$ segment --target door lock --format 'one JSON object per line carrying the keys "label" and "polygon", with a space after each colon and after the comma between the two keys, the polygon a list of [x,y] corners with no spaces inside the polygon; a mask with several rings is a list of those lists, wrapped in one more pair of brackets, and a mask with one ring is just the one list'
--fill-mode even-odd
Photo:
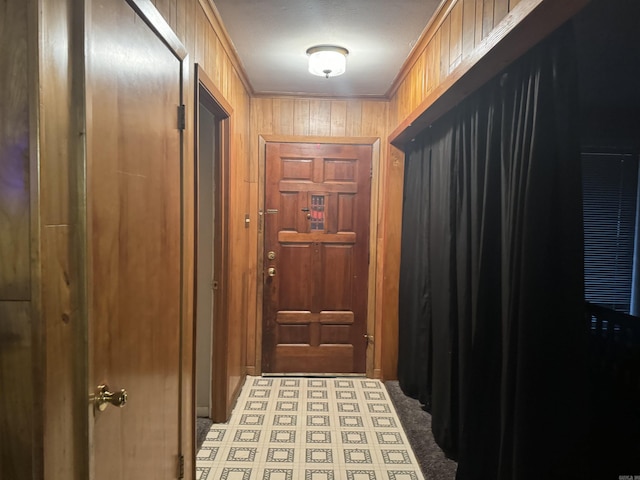
{"label": "door lock", "polygon": [[363,336],[366,340],[368,342],[373,343],[374,339],[373,335],[363,334]]}
{"label": "door lock", "polygon": [[276,257],[276,253],[273,251],[269,251],[267,255],[267,258],[270,260],[274,260]]}
{"label": "door lock", "polygon": [[109,391],[109,387],[106,385],[99,385],[94,398],[95,406],[99,411],[105,411],[109,404],[122,408],[126,405],[128,398],[126,390],[122,389],[118,392],[113,393]]}

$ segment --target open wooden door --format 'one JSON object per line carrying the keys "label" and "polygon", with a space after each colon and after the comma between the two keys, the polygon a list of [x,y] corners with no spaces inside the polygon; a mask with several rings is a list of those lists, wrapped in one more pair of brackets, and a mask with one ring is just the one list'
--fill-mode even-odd
{"label": "open wooden door", "polygon": [[182,132],[179,127],[179,108],[182,104],[183,54],[181,47],[151,3],[146,0],[103,0],[91,2],[87,39],[87,247],[89,256],[88,289],[90,381],[96,389],[101,385],[115,395],[102,394],[104,410],[95,408],[90,428],[91,471],[93,480],[178,479],[181,453],[181,364],[182,192]]}
{"label": "open wooden door", "polygon": [[368,145],[343,145],[300,143],[270,143],[266,144],[264,286],[262,367],[264,372],[279,373],[365,373],[367,340],[367,311],[372,147]]}

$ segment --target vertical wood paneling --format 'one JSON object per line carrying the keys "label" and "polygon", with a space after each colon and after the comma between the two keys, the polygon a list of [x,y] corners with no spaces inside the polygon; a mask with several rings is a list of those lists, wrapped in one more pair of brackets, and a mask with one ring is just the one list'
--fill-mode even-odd
{"label": "vertical wood paneling", "polygon": [[68,226],[51,226],[43,228],[43,258],[48,259],[43,266],[43,300],[42,309],[46,340],[45,355],[45,384],[44,389],[47,393],[46,411],[44,430],[44,438],[59,440],[47,442],[44,451],[44,464],[46,474],[69,479],[79,478],[81,470],[77,470],[82,464],[78,449],[73,447],[79,422],[76,412],[77,399],[73,393],[77,390],[74,364],[77,360],[76,350],[67,346],[76,344],[76,326],[81,320],[72,305],[72,288],[76,288],[77,282],[69,260],[72,229]]}
{"label": "vertical wood paneling", "polygon": [[[42,156],[46,159],[40,166],[42,178],[47,180],[41,183],[41,195],[48,200],[41,205],[42,221],[46,224],[69,224],[69,176],[64,174],[69,168],[69,110],[67,106],[71,103],[69,88],[69,78],[68,65],[54,55],[42,55],[40,68],[47,80],[41,84],[41,94],[47,107],[40,112],[41,119],[45,127],[42,131]],[[66,9],[66,0],[56,0],[42,4],[43,18],[47,19],[46,26],[42,31],[43,43],[54,47],[58,51],[64,51],[70,33]]]}
{"label": "vertical wood paneling", "polygon": [[[214,66],[218,76],[221,71],[223,63],[223,59],[216,55],[217,49],[217,38],[214,31],[207,27],[204,32],[205,34],[205,49],[203,53],[205,66]],[[213,78],[216,85],[220,87],[219,90],[228,98],[223,89],[224,86],[221,82],[219,76]]]}
{"label": "vertical wood paneling", "polygon": [[294,101],[290,98],[284,98],[282,99],[275,99],[273,102],[273,120],[274,130],[282,132],[285,135],[293,135],[294,131]]}
{"label": "vertical wood paneling", "polygon": [[450,72],[452,62],[450,56],[450,31],[451,17],[447,16],[442,25],[439,31],[440,35],[440,75],[439,82],[442,82]]}
{"label": "vertical wood paneling", "polygon": [[482,40],[483,36],[483,20],[484,4],[484,0],[476,0],[475,2],[476,6],[475,11],[475,43],[476,47]]}
{"label": "vertical wood paneling", "polygon": [[187,39],[187,27],[186,22],[187,16],[188,6],[190,2],[186,1],[182,1],[180,2],[176,2],[176,20],[175,31],[176,35],[180,38]]}
{"label": "vertical wood paneling", "polygon": [[[439,63],[437,52],[439,48],[436,51],[436,44],[439,40],[440,35],[440,31],[436,32],[436,33],[427,47],[427,93],[429,93],[436,87],[439,82],[439,76],[436,72],[436,65],[440,66]],[[415,107],[413,104],[411,108],[412,111]]]}
{"label": "vertical wood paneling", "polygon": [[435,89],[454,75],[457,68],[468,59],[483,40],[521,0],[447,0],[440,6],[433,19],[433,23],[419,43],[418,49],[414,52],[405,68],[399,77],[398,83],[392,87],[390,102],[390,130],[411,115]]}
{"label": "vertical wood paneling", "polygon": [[0,471],[3,479],[32,479],[32,465],[34,458],[32,454],[33,442],[32,434],[34,413],[33,409],[32,370],[32,336],[31,309],[30,302],[0,301],[0,385],[2,389],[2,400],[0,404]]}
{"label": "vertical wood paneling", "polygon": [[154,0],[154,4],[158,10],[173,30],[176,31],[176,4],[175,0]]}
{"label": "vertical wood paneling", "polygon": [[452,70],[460,63],[462,56],[463,30],[463,4],[462,0],[458,0],[452,9],[450,15],[451,22],[450,33],[450,65]]}
{"label": "vertical wood paneling", "polygon": [[416,63],[415,67],[412,72],[412,77],[415,79],[411,82],[413,85],[410,104],[414,105],[418,105],[421,99],[425,93],[426,86],[425,79],[426,81],[425,73],[426,55],[426,51],[425,54],[421,55]]}
{"label": "vertical wood paneling", "polygon": [[385,183],[384,187],[385,195],[384,212],[381,233],[384,245],[381,253],[382,257],[383,274],[379,276],[381,282],[378,287],[378,297],[383,298],[378,310],[378,314],[387,321],[379,322],[379,331],[378,335],[382,343],[380,364],[382,368],[382,379],[395,379],[397,374],[398,342],[398,299],[399,283],[402,206],[404,171],[404,154],[391,146],[390,156],[385,174]]}
{"label": "vertical wood paneling", "polygon": [[195,60],[203,69],[207,70],[212,67],[207,62],[206,54],[207,34],[208,31],[206,18],[199,3],[195,6],[197,10],[195,18],[191,19],[192,24],[195,30],[195,43],[192,47]]}
{"label": "vertical wood paneling", "polygon": [[495,0],[484,0],[483,3],[482,31],[482,37],[483,39],[490,33],[494,26],[494,8]]}
{"label": "vertical wood paneling", "polygon": [[309,135],[329,136],[331,133],[331,103],[326,100],[319,100],[314,99],[310,100],[309,123]]}
{"label": "vertical wood paneling", "polygon": [[346,115],[345,136],[361,136],[362,110],[362,100],[347,100]]}
{"label": "vertical wood paneling", "polygon": [[294,135],[302,136],[306,135],[310,135],[310,127],[309,123],[310,113],[310,99],[294,99]]}
{"label": "vertical wood paneling", "polygon": [[476,0],[463,0],[463,23],[462,30],[463,34],[462,51],[462,55],[463,59],[469,56],[475,47],[475,16]]}
{"label": "vertical wood paneling", "polygon": [[376,136],[385,138],[386,134],[387,103],[380,101],[368,101],[363,104],[362,121],[361,135],[366,136]]}
{"label": "vertical wood paneling", "polygon": [[330,136],[345,136],[346,132],[346,101],[332,101],[330,108]]}
{"label": "vertical wood paneling", "polygon": [[509,0],[495,0],[494,11],[494,24],[496,25],[505,17],[509,10]]}
{"label": "vertical wood paneling", "polygon": [[88,477],[87,417],[78,414],[87,407],[79,393],[86,394],[85,375],[87,357],[84,342],[87,324],[80,307],[80,283],[78,279],[78,268],[84,258],[78,245],[81,210],[78,206],[78,171],[82,169],[82,158],[78,153],[84,146],[84,138],[72,134],[74,121],[81,121],[78,112],[84,110],[84,96],[80,89],[72,90],[72,84],[83,72],[82,62],[75,63],[75,72],[70,66],[70,58],[84,56],[82,44],[73,40],[80,34],[69,25],[77,24],[73,17],[80,14],[72,0],[54,0],[41,3],[40,20],[41,34],[39,103],[40,107],[40,189],[41,281],[39,307],[42,316],[38,326],[45,331],[41,336],[44,340],[41,355],[43,362],[42,392],[47,392],[47,400],[43,404],[43,462],[44,478],[66,478],[70,480],[80,480]]}
{"label": "vertical wood paneling", "polygon": [[34,380],[39,377],[38,352],[33,342],[40,332],[36,329],[37,317],[33,307],[33,296],[31,272],[32,240],[36,235],[30,231],[32,225],[31,208],[32,189],[37,185],[31,183],[32,172],[30,168],[32,138],[34,134],[31,130],[29,97],[32,92],[32,76],[37,65],[29,48],[32,43],[29,33],[34,22],[29,23],[29,2],[11,1],[2,3],[0,19],[0,89],[2,96],[0,103],[0,397],[0,478],[29,479],[38,474],[41,461],[37,446],[41,444],[41,438],[35,438],[34,432],[40,429],[41,414],[36,407],[40,403],[34,395]]}
{"label": "vertical wood paneling", "polygon": [[[81,235],[75,231],[83,205],[75,192],[76,170],[82,161],[76,150],[79,139],[71,122],[81,121],[85,106],[82,91],[84,53],[81,40],[73,43],[75,26],[82,27],[83,15],[77,7],[84,3],[70,0],[25,1],[13,0],[4,3],[0,20],[0,87],[5,94],[0,113],[0,385],[3,400],[0,404],[0,477],[21,479],[40,478],[41,460],[32,453],[43,442],[45,478],[86,479],[88,472],[86,401],[81,400],[87,391],[83,381],[86,365],[85,327],[79,302],[78,263],[85,261],[76,244]],[[230,232],[234,240],[229,253],[235,271],[229,282],[230,316],[234,321],[233,341],[229,343],[229,406],[244,376],[246,321],[251,314],[251,257],[254,252],[249,231],[244,225],[244,212],[250,211],[250,167],[258,163],[249,156],[249,95],[210,17],[199,0],[155,0],[154,4],[188,49],[190,62],[199,62],[233,106],[233,160]],[[185,100],[187,111],[184,208],[185,212],[185,272],[184,293],[185,345],[183,435],[187,477],[192,468],[190,419],[191,387],[189,352],[193,265],[193,143],[193,88],[191,72],[185,72]],[[30,153],[29,101],[39,120],[39,171],[29,170]],[[5,294],[4,286],[16,283],[6,278],[5,272],[19,273],[26,287],[22,294]],[[39,401],[31,387],[41,385],[49,395],[41,410]],[[38,89],[27,75],[28,62],[32,62],[30,74],[40,74]],[[31,278],[31,260],[37,262],[36,275],[41,271],[43,278]],[[33,23],[27,26],[26,8],[33,7]],[[4,296],[24,297],[25,301],[2,301]],[[36,182],[30,183],[30,178],[40,179],[43,187],[38,193]],[[35,348],[32,340],[42,338],[42,349]],[[42,384],[40,379],[40,355],[43,359]],[[30,204],[30,198],[40,201],[36,207]],[[30,293],[31,282],[39,283]],[[252,179],[256,186],[257,172]]]}
{"label": "vertical wood paneling", "polygon": [[29,170],[29,126],[27,52],[27,2],[14,2],[5,3],[0,21],[0,45],[2,45],[0,76],[0,91],[4,92],[2,104],[0,108],[0,300],[30,300],[30,193]]}
{"label": "vertical wood paneling", "polygon": [[[247,323],[255,319],[255,301],[250,299],[247,273],[255,269],[256,255],[253,243],[257,231],[245,227],[244,214],[256,212],[250,208],[250,192],[257,179],[257,159],[253,160],[253,144],[249,139],[251,103],[246,89],[232,59],[233,52],[231,43],[224,35],[222,27],[207,0],[171,0],[188,2],[186,23],[187,33],[183,40],[193,59],[198,62],[233,109],[231,119],[231,162],[229,174],[229,221],[228,225],[229,243],[228,259],[230,273],[226,290],[228,305],[229,337],[227,343],[226,391],[223,396],[227,401],[227,413],[231,410],[246,371],[246,347]],[[272,122],[273,117],[270,113],[268,122]],[[191,14],[191,2],[194,6]]]}
{"label": "vertical wood paneling", "polygon": [[267,134],[273,133],[274,119],[273,113],[274,107],[274,99],[264,99],[256,103],[259,105],[260,112],[259,121],[259,129]]}

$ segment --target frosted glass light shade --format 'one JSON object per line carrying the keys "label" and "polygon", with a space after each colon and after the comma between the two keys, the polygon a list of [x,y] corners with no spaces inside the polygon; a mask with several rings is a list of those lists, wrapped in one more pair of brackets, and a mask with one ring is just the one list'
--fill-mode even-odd
{"label": "frosted glass light shade", "polygon": [[345,48],[333,46],[318,46],[307,49],[307,53],[309,56],[309,72],[314,75],[326,77],[326,78],[333,77],[343,74],[346,69],[346,56],[348,52]]}

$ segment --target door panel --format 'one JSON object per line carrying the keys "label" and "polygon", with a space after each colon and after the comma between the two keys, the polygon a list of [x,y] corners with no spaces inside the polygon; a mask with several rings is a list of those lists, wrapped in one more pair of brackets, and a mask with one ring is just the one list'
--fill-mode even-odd
{"label": "door panel", "polygon": [[124,408],[110,406],[104,411],[95,411],[92,432],[93,478],[97,480],[172,479],[176,478],[179,443],[180,368],[181,222],[181,138],[176,119],[177,106],[181,103],[181,63],[133,9],[123,0],[92,3],[87,66],[87,157],[88,247],[90,258],[88,276],[90,337],[90,380],[94,386],[106,383],[113,392],[125,387],[129,400]]}
{"label": "door panel", "polygon": [[364,373],[367,342],[365,338],[367,304],[371,146],[351,145],[268,143],[266,154],[265,207],[265,274],[263,325],[263,368],[264,372],[331,373]]}

